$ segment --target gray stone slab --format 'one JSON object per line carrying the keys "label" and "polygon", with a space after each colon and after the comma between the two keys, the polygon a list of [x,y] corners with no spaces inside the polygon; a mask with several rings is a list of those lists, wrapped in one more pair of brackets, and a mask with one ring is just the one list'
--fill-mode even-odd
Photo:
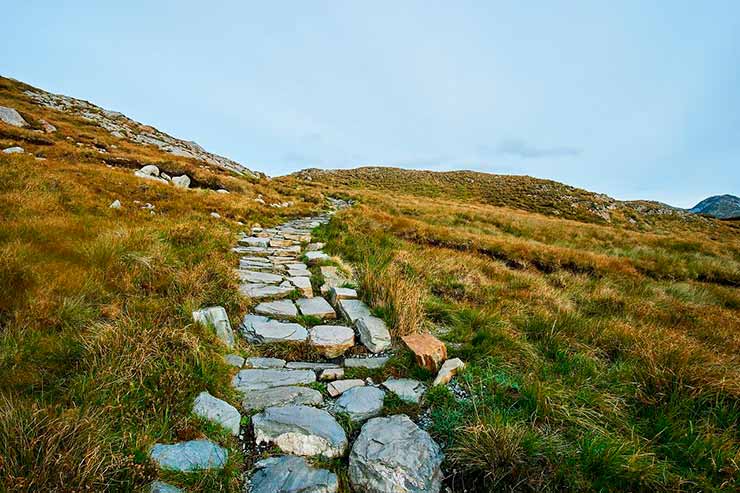
{"label": "gray stone slab", "polygon": [[390,357],[375,357],[373,358],[345,358],[344,363],[345,368],[358,368],[377,369],[381,368],[386,364]]}
{"label": "gray stone slab", "polygon": [[357,321],[359,318],[373,316],[369,308],[365,303],[360,300],[354,299],[343,299],[338,302],[339,309],[343,316],[353,323]]}
{"label": "gray stone slab", "polygon": [[255,271],[251,270],[238,270],[237,272],[242,282],[262,284],[279,284],[284,280],[283,276],[266,272]]}
{"label": "gray stone slab", "polygon": [[195,322],[213,328],[217,336],[224,344],[230,348],[234,347],[234,337],[228,316],[224,308],[219,306],[213,306],[194,311],[192,314]]}
{"label": "gray stone slab", "polygon": [[314,372],[310,370],[276,369],[271,368],[269,369],[244,369],[238,372],[232,379],[232,386],[239,391],[243,392],[285,386],[310,384],[316,381],[316,376]]}
{"label": "gray stone slab", "polygon": [[367,349],[374,353],[378,353],[386,350],[390,348],[392,343],[390,334],[386,324],[382,319],[372,316],[364,316],[356,320],[355,323],[361,342],[365,345]]}
{"label": "gray stone slab", "polygon": [[233,435],[238,436],[240,428],[241,415],[235,407],[224,401],[213,396],[209,393],[204,391],[199,394],[195,399],[192,411],[195,415],[215,423],[230,431]]}
{"label": "gray stone slab", "polygon": [[275,358],[257,357],[250,357],[245,360],[245,365],[250,368],[282,368],[286,366],[286,361],[282,359]]}
{"label": "gray stone slab", "polygon": [[402,378],[398,379],[394,378],[388,378],[383,384],[384,387],[398,396],[401,400],[412,403],[419,403],[426,390],[426,386],[422,383],[414,379]]}
{"label": "gray stone slab", "polygon": [[293,319],[297,317],[298,313],[297,307],[295,305],[292,300],[283,299],[285,300],[278,300],[263,302],[259,303],[254,309],[255,313],[280,319]]}
{"label": "gray stone slab", "polygon": [[301,342],[306,340],[308,336],[308,332],[304,327],[297,323],[282,322],[258,315],[249,314],[245,316],[240,328],[242,334],[249,342],[257,344],[262,344],[288,342]]}
{"label": "gray stone slab", "polygon": [[302,315],[318,317],[322,319],[332,319],[336,318],[336,313],[329,303],[322,297],[315,297],[311,298],[301,298],[295,301],[298,308]]}
{"label": "gray stone slab", "polygon": [[284,452],[295,455],[337,457],[343,455],[347,447],[347,438],[343,429],[327,411],[312,407],[300,406],[271,407],[256,415],[252,419],[256,443],[272,443],[276,445]]}
{"label": "gray stone slab", "polygon": [[247,411],[261,410],[269,407],[291,405],[320,405],[323,401],[322,394],[317,390],[311,388],[298,386],[283,386],[259,390],[254,390],[246,392],[242,401],[242,408]]}
{"label": "gray stone slab", "polygon": [[255,471],[250,480],[251,486],[250,493],[337,493],[339,486],[338,479],[335,474],[327,470],[312,467],[304,458],[288,455],[279,457],[272,457],[258,461],[255,465]]}
{"label": "gray stone slab", "polygon": [[283,298],[295,290],[292,286],[278,286],[260,283],[249,283],[240,285],[240,292],[244,295],[254,299],[279,298]]}
{"label": "gray stone slab", "polygon": [[341,394],[335,405],[335,411],[347,414],[353,422],[361,422],[373,417],[377,416],[382,412],[385,392],[378,388],[370,386],[358,386],[348,390]]}
{"label": "gray stone slab", "polygon": [[150,451],[150,458],[162,469],[184,472],[192,472],[201,470],[222,469],[228,460],[228,450],[208,440],[192,440],[175,444],[155,444]]}

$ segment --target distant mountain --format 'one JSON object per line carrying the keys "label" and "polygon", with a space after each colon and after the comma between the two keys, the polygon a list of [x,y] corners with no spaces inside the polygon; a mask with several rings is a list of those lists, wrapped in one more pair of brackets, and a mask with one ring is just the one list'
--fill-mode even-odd
{"label": "distant mountain", "polygon": [[723,195],[713,196],[703,200],[694,207],[688,210],[693,213],[706,215],[722,219],[727,219],[740,218],[740,197],[727,194]]}

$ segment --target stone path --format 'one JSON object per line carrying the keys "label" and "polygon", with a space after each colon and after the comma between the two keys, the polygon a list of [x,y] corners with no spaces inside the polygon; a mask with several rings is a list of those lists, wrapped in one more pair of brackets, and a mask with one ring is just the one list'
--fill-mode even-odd
{"label": "stone path", "polygon": [[[280,450],[280,454],[257,462],[246,478],[245,491],[253,493],[338,492],[339,482],[336,473],[312,465],[312,458],[349,457],[348,475],[352,488],[358,492],[439,492],[441,485],[442,452],[433,439],[406,416],[380,417],[386,392],[394,392],[403,400],[417,403],[427,388],[419,382],[409,379],[390,379],[382,384],[369,380],[343,380],[345,368],[382,368],[388,360],[392,342],[388,328],[383,320],[374,316],[338,267],[323,264],[331,260],[320,243],[312,243],[311,230],[329,221],[331,213],[293,220],[274,228],[254,227],[240,238],[234,249],[241,256],[237,273],[241,281],[240,292],[257,301],[252,313],[246,314],[238,329],[245,341],[257,348],[273,344],[309,344],[326,360],[309,362],[257,357],[245,358],[235,354],[226,355],[227,363],[238,368],[231,385],[241,394],[241,412],[252,415],[250,423],[252,433],[238,427],[242,414],[233,406],[203,391],[194,402],[193,412],[252,442],[243,444],[246,451],[264,445]],[[162,467],[184,471],[222,467],[228,461],[228,451],[207,440],[170,445],[156,444],[151,458]],[[194,313],[194,320],[213,326],[218,337],[229,347],[235,347],[234,337],[223,308],[209,306]],[[362,428],[353,445],[335,417],[340,412]],[[321,272],[320,296],[315,296],[311,280],[311,268]],[[326,382],[327,399],[315,388],[317,381]],[[343,357],[350,350],[365,356]],[[341,201],[334,201],[335,207],[347,206]]]}

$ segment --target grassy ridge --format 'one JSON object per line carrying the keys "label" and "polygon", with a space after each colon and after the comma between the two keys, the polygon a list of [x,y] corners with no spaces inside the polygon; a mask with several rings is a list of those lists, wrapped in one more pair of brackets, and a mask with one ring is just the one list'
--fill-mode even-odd
{"label": "grassy ridge", "polygon": [[[462,381],[470,399],[458,400],[445,389],[435,389],[428,395],[435,437],[447,444],[449,483],[457,491],[490,491],[494,489],[525,491],[728,491],[737,489],[740,460],[740,372],[738,364],[740,297],[737,287],[739,237],[733,225],[716,223],[699,235],[692,224],[667,236],[658,231],[638,232],[605,225],[591,225],[477,203],[360,190],[355,192],[364,204],[334,220],[325,233],[331,250],[361,265],[361,285],[384,308],[417,325],[412,330],[433,329],[447,342],[451,353],[470,362]],[[382,288],[389,282],[401,287],[389,293]]]}

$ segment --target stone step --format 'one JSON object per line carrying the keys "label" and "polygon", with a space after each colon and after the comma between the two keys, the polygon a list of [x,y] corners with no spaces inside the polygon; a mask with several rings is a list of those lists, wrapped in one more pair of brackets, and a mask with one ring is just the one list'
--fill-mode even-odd
{"label": "stone step", "polygon": [[251,486],[250,493],[336,493],[339,487],[338,478],[335,474],[327,470],[313,467],[302,457],[287,455],[278,457],[272,457],[258,461],[255,465],[255,471],[250,480]]}
{"label": "stone step", "polygon": [[337,317],[336,313],[330,304],[322,297],[314,297],[310,298],[301,298],[296,300],[296,305],[303,316],[313,316],[322,319],[334,319]]}
{"label": "stone step", "polygon": [[277,387],[286,386],[303,385],[312,383],[316,381],[316,376],[314,372],[310,370],[300,370],[267,368],[269,369],[244,369],[239,371],[232,379],[232,385],[236,390],[244,393],[254,390],[262,390]]}
{"label": "stone step", "polygon": [[279,343],[286,342],[302,342],[307,340],[308,334],[308,330],[298,323],[281,322],[261,315],[248,314],[244,318],[240,328],[241,333],[247,341],[257,344]]}
{"label": "stone step", "polygon": [[296,306],[292,300],[283,299],[285,300],[278,300],[263,302],[259,303],[254,309],[256,314],[261,315],[278,318],[279,319],[295,319],[298,315],[298,311]]}
{"label": "stone step", "polygon": [[262,410],[269,407],[292,405],[319,405],[323,403],[323,396],[319,391],[311,388],[298,386],[282,386],[258,390],[251,390],[245,393],[242,402],[242,408],[246,411]]}
{"label": "stone step", "polygon": [[335,412],[346,413],[353,422],[362,422],[378,415],[382,412],[385,393],[382,389],[370,386],[356,386],[343,392],[335,404],[334,408]]}
{"label": "stone step", "polygon": [[228,450],[209,440],[193,440],[174,444],[155,444],[150,451],[150,458],[162,469],[180,472],[190,472],[214,469],[222,469],[228,461]]}
{"label": "stone step", "polygon": [[252,418],[256,444],[267,443],[274,444],[286,453],[304,456],[316,456],[320,455],[331,458],[343,455],[348,445],[347,437],[343,429],[327,411],[307,406],[300,405],[296,406],[271,407],[266,409]]}

